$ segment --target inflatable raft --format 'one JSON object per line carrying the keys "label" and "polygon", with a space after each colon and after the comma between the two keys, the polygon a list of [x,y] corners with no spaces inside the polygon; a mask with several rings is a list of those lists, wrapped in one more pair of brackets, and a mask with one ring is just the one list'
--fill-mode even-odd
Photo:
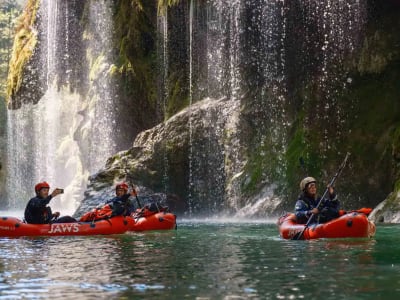
{"label": "inflatable raft", "polygon": [[130,229],[130,231],[135,231],[158,230],[169,230],[176,229],[176,216],[171,213],[166,211],[152,212],[150,211],[146,213],[139,211],[131,215],[134,221],[133,225]]}
{"label": "inflatable raft", "polygon": [[[289,213],[279,218],[278,223],[280,236],[285,239],[297,239],[301,232],[304,231],[300,239],[334,238],[369,238],[374,236],[376,229],[375,224],[369,220],[367,214],[363,213],[362,210],[345,213],[342,212],[343,215],[326,223],[320,224],[311,224],[304,230],[306,224],[298,224],[296,221],[296,217],[293,213]],[[367,211],[371,209],[363,209]]]}
{"label": "inflatable raft", "polygon": [[19,219],[14,217],[0,217],[0,237],[11,237],[34,236],[62,236],[73,235],[77,236],[88,235],[97,235],[120,234],[124,233],[130,229],[135,223],[133,219],[129,217],[117,216],[110,219],[90,222],[61,223],[43,224],[31,224],[25,223]]}
{"label": "inflatable raft", "polygon": [[[129,228],[129,231],[163,230],[167,230],[176,229],[176,215],[170,212],[168,208],[154,203],[150,205],[146,205],[142,208],[138,209],[130,214],[132,215],[125,217],[130,219],[131,221]],[[83,215],[80,219],[81,222],[89,222],[95,220],[99,220],[110,217],[112,213],[111,205],[107,204],[102,207],[93,209]]]}

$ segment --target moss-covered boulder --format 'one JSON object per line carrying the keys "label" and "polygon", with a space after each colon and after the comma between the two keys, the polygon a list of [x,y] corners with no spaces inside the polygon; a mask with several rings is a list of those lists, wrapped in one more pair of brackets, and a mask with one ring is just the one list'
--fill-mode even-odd
{"label": "moss-covered boulder", "polygon": [[37,15],[40,3],[40,0],[29,0],[23,13],[20,17],[16,32],[12,54],[7,82],[7,99],[8,107],[12,109],[18,108],[25,102],[30,102],[32,98],[35,104],[42,95],[43,91],[39,82],[39,75],[36,69],[27,68],[28,64],[35,65],[39,60],[39,51],[37,51],[38,34],[37,27]]}
{"label": "moss-covered boulder", "polygon": [[169,205],[175,209],[177,213],[189,212],[190,206],[193,213],[207,213],[216,212],[227,206],[225,202],[225,178],[234,176],[225,170],[225,157],[220,156],[221,148],[228,147],[235,148],[235,145],[229,143],[233,140],[229,132],[233,122],[231,118],[235,116],[234,111],[238,110],[237,103],[224,99],[217,100],[207,99],[197,103],[175,115],[171,118],[153,128],[140,133],[129,150],[122,152],[109,159],[105,168],[91,178],[88,188],[93,193],[101,193],[115,182],[125,180],[140,186],[145,186],[156,192],[163,192],[167,194]]}

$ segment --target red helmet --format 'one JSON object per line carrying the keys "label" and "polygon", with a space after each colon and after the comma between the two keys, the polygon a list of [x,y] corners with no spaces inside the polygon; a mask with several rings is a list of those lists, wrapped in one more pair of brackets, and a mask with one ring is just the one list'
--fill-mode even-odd
{"label": "red helmet", "polygon": [[41,182],[35,185],[35,192],[38,193],[39,193],[41,189],[46,188],[48,188],[49,190],[50,187],[48,183],[44,181],[42,182]]}
{"label": "red helmet", "polygon": [[116,185],[116,190],[120,189],[124,189],[122,190],[128,191],[129,187],[128,186],[125,182],[121,183]]}

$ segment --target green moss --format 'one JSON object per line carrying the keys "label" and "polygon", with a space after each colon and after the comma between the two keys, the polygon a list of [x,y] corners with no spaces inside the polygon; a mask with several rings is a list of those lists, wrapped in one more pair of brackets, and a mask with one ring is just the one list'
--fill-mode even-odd
{"label": "green moss", "polygon": [[[315,171],[310,169],[314,169],[314,164],[310,162],[310,156],[307,151],[307,146],[305,128],[300,125],[295,126],[297,129],[291,139],[289,139],[289,143],[287,148],[286,155],[287,166],[286,173],[286,178],[290,187],[290,185],[297,186],[298,179],[313,174],[313,177]],[[302,124],[302,118],[298,119],[298,124]]]}
{"label": "green moss", "polygon": [[102,70],[101,69],[103,64],[105,60],[105,58],[103,55],[99,55],[97,58],[93,59],[94,58],[89,59],[90,70],[89,74],[89,78],[92,82],[93,81],[98,77]]}
{"label": "green moss", "polygon": [[127,0],[121,0],[117,6],[114,17],[115,35],[115,46],[118,50],[118,57],[114,68],[110,71],[115,76],[120,76],[119,80],[127,97],[134,97],[146,102],[142,106],[150,107],[155,111],[157,103],[156,83],[157,73],[153,71],[157,68],[156,64],[155,37],[156,31],[153,24],[156,9],[153,2],[147,2]]}
{"label": "green moss", "polygon": [[37,12],[39,7],[40,0],[29,0],[25,9],[19,20],[13,47],[12,55],[9,68],[9,72],[7,80],[7,101],[10,101],[11,97],[16,94],[21,86],[24,68],[33,55],[37,42],[37,34],[33,28],[35,24]]}
{"label": "green moss", "polygon": [[189,105],[189,98],[186,92],[186,91],[187,90],[182,88],[182,82],[185,79],[181,78],[176,80],[170,81],[175,83],[174,85],[170,85],[171,90],[169,93],[168,104],[165,118],[167,119],[174,115],[175,114]]}
{"label": "green moss", "polygon": [[356,62],[358,71],[362,74],[369,73],[379,73],[384,72],[386,67],[393,61],[400,59],[400,50],[399,46],[400,40],[400,36],[398,33],[398,29],[400,26],[400,20],[398,16],[399,11],[398,7],[393,7],[390,1],[378,1],[375,5],[375,17],[370,22],[367,31],[367,35],[363,42],[363,46],[358,61]]}
{"label": "green moss", "polygon": [[398,129],[400,122],[400,91],[398,88],[398,83],[400,79],[400,60],[386,68],[384,72],[378,74],[355,77],[355,82],[349,97],[357,101],[354,106],[356,107],[350,120],[350,131],[348,140],[351,146],[351,151],[358,157],[362,157],[367,164],[368,162],[369,171],[382,169],[384,160],[388,165],[392,157],[400,154],[396,154],[400,146],[399,133]]}
{"label": "green moss", "polygon": [[254,149],[250,152],[249,159],[245,167],[245,179],[242,183],[241,189],[243,193],[247,195],[251,195],[259,190],[266,181],[272,178],[278,178],[277,173],[278,157],[272,153],[272,149],[271,144],[268,137],[265,136],[259,145]]}
{"label": "green moss", "polygon": [[182,1],[180,0],[158,0],[158,14],[160,15],[164,15],[166,12],[168,7],[170,7],[178,4]]}
{"label": "green moss", "polygon": [[354,129],[359,129],[365,137],[373,137],[381,134],[395,122],[400,121],[400,100],[400,92],[398,88],[398,79],[400,75],[398,71],[400,66],[400,61],[395,64],[391,65],[390,69],[378,75],[369,75],[357,78],[356,79],[356,85],[352,97],[358,100],[359,104],[357,106],[358,112],[352,121]]}

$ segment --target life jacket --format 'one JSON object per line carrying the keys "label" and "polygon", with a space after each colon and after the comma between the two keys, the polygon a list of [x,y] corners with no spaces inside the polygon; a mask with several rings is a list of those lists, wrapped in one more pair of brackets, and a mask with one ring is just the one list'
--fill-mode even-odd
{"label": "life jacket", "polygon": [[353,212],[362,213],[366,215],[367,216],[372,212],[372,208],[367,208],[363,207],[363,208],[356,210],[347,211],[343,210],[339,210],[339,215],[342,216],[348,213]]}
{"label": "life jacket", "polygon": [[95,208],[88,212],[83,215],[79,220],[81,222],[91,222],[93,221],[107,219],[111,217],[112,213],[112,209],[110,205],[108,203],[101,208],[99,209]]}
{"label": "life jacket", "polygon": [[163,206],[159,203],[153,202],[151,203],[146,205],[142,208],[137,210],[130,215],[134,218],[147,217],[155,214],[159,212],[169,212],[169,208],[167,206]]}

